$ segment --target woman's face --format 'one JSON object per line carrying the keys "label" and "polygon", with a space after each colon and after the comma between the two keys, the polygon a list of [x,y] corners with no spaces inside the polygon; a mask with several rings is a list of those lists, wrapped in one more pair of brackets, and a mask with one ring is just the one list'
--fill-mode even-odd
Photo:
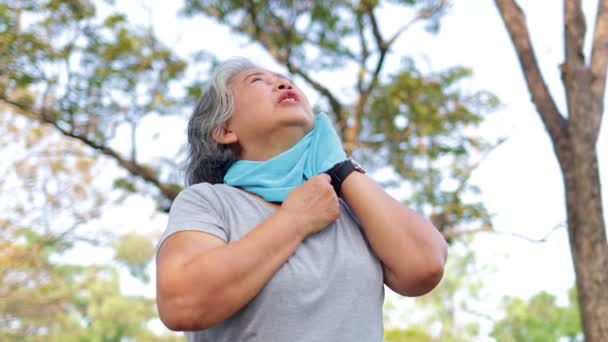
{"label": "woman's face", "polygon": [[314,116],[310,105],[303,92],[284,76],[264,69],[250,69],[239,73],[228,83],[234,95],[234,110],[231,117],[226,126],[224,133],[229,134],[232,139],[229,143],[239,143],[241,159],[256,160],[266,160],[290,148],[313,128]]}

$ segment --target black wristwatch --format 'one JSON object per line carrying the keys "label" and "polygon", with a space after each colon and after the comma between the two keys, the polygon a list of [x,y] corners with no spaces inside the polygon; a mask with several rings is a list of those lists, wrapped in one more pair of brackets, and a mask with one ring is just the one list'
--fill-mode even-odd
{"label": "black wristwatch", "polygon": [[331,176],[331,183],[337,195],[341,198],[341,187],[343,182],[352,172],[356,171],[365,174],[366,170],[357,162],[354,159],[350,158],[346,160],[337,164],[330,169],[324,172]]}

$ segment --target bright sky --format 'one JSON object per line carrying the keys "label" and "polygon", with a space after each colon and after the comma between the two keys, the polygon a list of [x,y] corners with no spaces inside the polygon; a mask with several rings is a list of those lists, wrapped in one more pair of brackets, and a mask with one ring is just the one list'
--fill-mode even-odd
{"label": "bright sky", "polygon": [[[388,65],[398,65],[400,56],[405,54],[416,59],[420,67],[428,71],[437,71],[451,66],[462,65],[473,69],[474,77],[465,83],[468,90],[487,90],[496,94],[504,104],[502,108],[489,116],[479,133],[491,140],[507,135],[509,139],[489,156],[474,174],[472,181],[481,187],[483,201],[494,216],[493,223],[497,231],[521,234],[534,239],[542,238],[557,225],[565,221],[565,212],[561,176],[547,135],[532,104],[511,43],[493,2],[486,0],[457,1],[443,22],[438,36],[429,35],[417,27],[405,33],[396,45],[397,53]],[[505,234],[477,234],[474,243],[479,261],[496,265],[497,271],[485,280],[485,286],[492,289],[497,301],[486,308],[480,307],[479,311],[489,310],[504,295],[529,296],[543,289],[563,297],[574,281],[574,277],[566,231],[563,227],[554,233],[546,243],[533,243]],[[165,1],[151,1],[151,18],[133,2],[129,13],[141,13],[140,19],[153,22],[155,30],[164,42],[183,55],[201,48],[212,51],[222,58],[243,54],[269,67],[274,66],[270,58],[258,47],[244,44],[244,40],[236,41],[227,29],[201,17],[194,20],[176,19],[174,13],[178,5]],[[562,110],[565,106],[558,68],[563,59],[562,32],[562,5],[560,1],[519,1],[527,16],[532,38],[542,70],[551,91]],[[170,118],[153,118],[145,122],[139,138],[141,148],[139,154],[142,160],[153,160],[161,156],[174,156],[179,146],[185,142],[185,122]],[[107,224],[122,229],[138,229],[144,231],[161,231],[166,223],[166,215],[155,215],[154,203],[145,198],[134,197],[109,214]],[[601,174],[602,179],[608,179],[608,135],[605,122],[598,143]],[[384,11],[381,15],[384,32],[391,35],[403,22],[404,14],[397,11]],[[143,224],[138,216],[126,222],[121,218],[132,217],[133,208],[150,216],[151,220]],[[586,15],[595,17],[596,1],[584,1]],[[608,188],[604,185],[602,190],[605,212],[608,196]],[[162,134],[155,141],[150,137],[162,130]],[[308,97],[315,98],[313,92],[308,89]],[[132,288],[133,284],[126,283],[125,288]],[[586,26],[591,30],[592,22]]]}

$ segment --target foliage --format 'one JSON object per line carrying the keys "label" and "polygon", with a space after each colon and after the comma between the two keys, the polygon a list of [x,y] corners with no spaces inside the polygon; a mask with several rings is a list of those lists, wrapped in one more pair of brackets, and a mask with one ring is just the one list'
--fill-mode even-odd
{"label": "foliage", "polygon": [[582,329],[578,307],[576,289],[572,288],[568,294],[568,300],[565,306],[557,305],[555,296],[543,291],[535,295],[527,302],[519,298],[512,298],[508,297],[504,299],[505,317],[498,321],[494,327],[492,334],[500,342],[523,341],[539,342],[564,340],[573,341],[582,340]]}
{"label": "foliage", "polygon": [[481,266],[474,252],[461,243],[453,247],[446,269],[444,278],[438,287],[429,294],[415,299],[414,304],[400,303],[406,307],[403,316],[396,315],[398,300],[393,300],[385,303],[386,327],[384,339],[388,342],[414,341],[427,342],[442,341],[455,342],[478,341],[482,321],[486,321],[492,327],[491,336],[500,342],[531,341],[582,341],[583,339],[575,286],[568,291],[566,304],[559,305],[555,296],[544,291],[539,292],[527,300],[508,296],[503,298],[498,317],[476,310],[477,303],[483,303],[487,298],[482,279],[488,275],[489,265]]}
{"label": "foliage", "polygon": [[0,260],[4,270],[0,276],[0,294],[4,300],[0,302],[0,313],[3,325],[0,329],[0,339],[4,341],[70,341],[74,340],[109,341],[119,341],[126,337],[141,340],[160,339],[145,326],[147,322],[156,316],[154,300],[138,296],[126,296],[119,290],[119,276],[116,270],[110,266],[83,266],[54,261],[54,257],[66,251],[71,246],[58,236],[41,235],[30,227],[16,227],[4,225],[2,229]]}
{"label": "foliage", "polygon": [[488,275],[487,267],[479,265],[475,258],[475,253],[464,243],[460,242],[453,245],[446,267],[444,277],[438,287],[429,294],[416,298],[412,304],[400,303],[408,309],[404,312],[403,317],[395,316],[396,310],[390,308],[399,304],[400,298],[386,304],[385,311],[387,315],[385,321],[386,327],[385,338],[387,342],[414,341],[434,341],[459,342],[472,341],[478,338],[480,327],[479,315],[470,319],[471,308],[483,299],[482,286],[482,278]]}
{"label": "foliage", "polygon": [[154,246],[149,237],[138,233],[126,233],[119,238],[115,244],[115,252],[116,250],[115,260],[127,266],[131,275],[145,282],[149,282],[149,275],[146,269],[154,252]]}
{"label": "foliage", "polygon": [[384,340],[387,342],[432,342],[433,338],[430,336],[425,327],[415,326],[413,327],[409,327],[406,329],[397,329],[395,328],[386,330],[384,336]]}
{"label": "foliage", "polygon": [[[174,113],[180,106],[171,89],[176,79],[182,76],[187,64],[155,37],[151,29],[132,25],[124,14],[116,13],[100,16],[95,3],[87,0],[71,1],[48,0],[44,1],[17,1],[9,0],[0,4],[0,26],[7,29],[0,32],[0,56],[3,67],[0,71],[0,99],[28,117],[51,124],[66,136],[78,139],[102,155],[114,157],[130,173],[147,173],[149,178],[154,176],[147,165],[137,165],[137,151],[134,139],[139,122],[147,115]],[[124,126],[129,127],[132,135],[132,145],[125,158],[107,145],[115,136],[117,129]],[[130,183],[123,180],[117,183],[131,191]]]}
{"label": "foliage", "polygon": [[[309,1],[305,2],[275,1],[269,6],[260,1],[215,0],[208,1],[186,0],[182,13],[190,17],[203,14],[230,28],[245,40],[258,43],[281,65],[289,72],[300,78],[319,93],[321,101],[315,106],[320,110],[333,114],[347,150],[354,153],[373,169],[389,167],[397,174],[386,186],[410,186],[406,201],[431,219],[444,233],[459,227],[475,225],[490,226],[489,215],[482,203],[474,202],[479,190],[468,182],[471,173],[479,163],[473,156],[487,154],[493,145],[470,133],[481,123],[484,114],[495,109],[500,103],[495,96],[487,92],[465,93],[460,87],[460,83],[470,77],[471,71],[458,67],[432,74],[423,74],[410,59],[404,58],[401,68],[389,72],[384,69],[392,46],[410,25],[421,22],[434,31],[439,28],[439,21],[449,7],[446,1],[397,1],[398,5],[379,1]],[[340,100],[345,97],[336,92],[343,84],[322,83],[315,79],[315,74],[323,72],[337,75],[343,70],[354,70],[357,74],[347,76],[353,79],[350,100]],[[384,34],[377,13],[382,10],[400,10],[410,17],[399,30],[391,35]]]}
{"label": "foliage", "polygon": [[[480,189],[467,182],[473,168],[470,156],[480,151],[486,151],[490,148],[489,144],[467,132],[467,128],[477,125],[483,120],[482,114],[498,105],[497,97],[485,92],[480,92],[470,95],[464,94],[458,86],[459,82],[470,76],[471,71],[463,68],[454,68],[434,74],[423,76],[412,61],[406,60],[402,70],[391,76],[391,81],[379,87],[371,105],[371,112],[375,114],[368,119],[372,122],[371,137],[378,137],[376,141],[379,150],[384,153],[392,166],[401,177],[400,183],[406,181],[412,185],[412,196],[406,201],[419,211],[432,216],[436,227],[443,231],[457,224],[471,224],[481,219],[488,223],[488,215],[481,203],[464,203],[461,196],[466,193],[478,194]],[[458,186],[452,185],[456,179]]]}
{"label": "foliage", "polygon": [[[62,247],[36,257],[45,268],[32,269],[31,277],[42,277],[47,272],[74,286],[64,290],[64,324],[61,329],[50,320],[51,312],[34,305],[31,312],[12,311],[10,329],[5,332],[11,336],[49,336],[61,330],[74,332],[75,340],[85,326],[100,338],[138,338],[149,333],[144,323],[153,316],[148,298],[121,297],[114,268],[121,265],[140,280],[147,281],[146,267],[154,250],[146,237],[132,233],[119,237],[99,231],[86,231],[82,225],[98,219],[106,201],[106,193],[143,194],[155,199],[164,211],[181,188],[177,163],[146,163],[139,160],[136,134],[143,120],[150,115],[189,115],[205,79],[187,80],[192,69],[207,69],[214,64],[213,52],[201,50],[189,59],[180,56],[156,37],[152,28],[133,25],[128,16],[117,11],[110,1],[7,0],[0,7],[0,110],[21,115],[28,120],[14,126],[13,133],[29,142],[19,147],[30,154],[14,160],[19,182],[9,185],[18,196],[0,209],[17,214],[5,223],[6,244],[17,248],[14,238],[24,229],[44,239],[50,238]],[[314,106],[333,115],[348,152],[364,159],[372,169],[391,168],[397,176],[384,186],[408,184],[407,202],[432,219],[452,243],[456,227],[489,226],[489,215],[476,196],[478,190],[468,181],[479,160],[473,157],[489,152],[491,145],[471,133],[499,102],[493,95],[482,92],[470,94],[460,90],[460,83],[470,77],[470,71],[457,67],[426,75],[406,58],[400,68],[385,70],[395,42],[412,24],[421,24],[435,33],[449,6],[443,0],[371,1],[292,1],[186,0],[182,10],[183,16],[207,16],[234,30],[242,40],[259,43],[277,63],[317,91],[322,99]],[[81,242],[115,248],[115,259],[95,269],[97,273],[62,262],[60,257]],[[404,11],[409,18],[399,30],[387,36],[378,13],[387,8]],[[334,91],[343,85],[322,83],[315,78],[324,73],[343,80],[345,74],[352,79],[352,87],[345,95]],[[98,190],[94,185],[95,178],[110,165],[119,169],[110,185]],[[113,325],[105,319],[128,308],[133,308],[133,316],[125,317],[128,326]],[[127,127],[131,146],[112,146],[118,130]],[[407,332],[389,332],[396,339],[405,334],[425,336],[420,329]],[[34,245],[28,243],[18,248],[35,251]],[[450,290],[436,300],[449,301]],[[449,317],[441,324],[450,327]]]}
{"label": "foliage", "polygon": [[[182,13],[188,16],[206,15],[233,29],[247,39],[261,44],[276,61],[319,92],[321,100],[315,107],[333,114],[347,150],[356,153],[374,169],[391,167],[397,175],[392,184],[406,183],[412,187],[407,202],[427,215],[444,231],[460,226],[488,225],[488,214],[482,204],[474,200],[479,190],[467,182],[478,161],[471,156],[486,154],[491,145],[470,133],[481,122],[483,114],[494,109],[499,102],[494,96],[483,92],[468,94],[459,89],[459,83],[470,76],[470,71],[458,67],[426,76],[407,60],[399,70],[384,71],[392,47],[403,32],[413,24],[420,22],[436,28],[448,7],[446,1],[428,0],[390,2],[364,1],[357,3],[342,0],[297,2],[275,1],[271,6],[259,1],[189,1],[184,2]],[[5,1],[0,11],[2,25],[8,28],[0,39],[6,42],[1,51],[6,67],[0,76],[0,100],[28,117],[50,124],[65,136],[79,140],[98,154],[114,159],[129,175],[116,177],[114,188],[130,193],[144,190],[157,198],[161,208],[166,208],[181,188],[176,184],[180,170],[174,164],[143,164],[137,159],[136,131],[143,118],[152,114],[188,113],[186,100],[200,93],[201,80],[191,83],[185,82],[187,70],[209,61],[210,51],[199,51],[191,60],[180,58],[155,37],[152,29],[133,25],[123,13],[101,14],[93,1],[66,2],[49,1]],[[339,87],[315,81],[315,73],[340,73],[344,70],[355,70],[351,100],[332,90]],[[390,36],[384,35],[377,12],[391,6],[411,16],[404,26]],[[130,126],[131,148],[118,150],[110,145],[119,127]],[[148,188],[135,181],[135,177],[148,183]]]}
{"label": "foliage", "polygon": [[[27,152],[14,154],[10,164],[3,164],[1,168],[0,188],[3,194],[12,195],[0,197],[0,299],[0,341],[117,341],[128,339],[151,341],[177,341],[175,336],[157,336],[146,324],[157,316],[154,300],[141,296],[124,295],[119,286],[120,277],[116,266],[105,261],[90,251],[100,247],[111,248],[111,241],[117,241],[115,258],[129,268],[142,272],[144,265],[148,264],[152,254],[150,238],[132,233],[117,237],[110,232],[88,230],[86,226],[96,220],[106,205],[108,194],[102,194],[93,181],[99,173],[93,168],[96,163],[76,144],[66,141],[48,127],[26,122],[5,112],[0,121],[1,143],[5,150]],[[78,264],[65,254],[79,253]],[[25,123],[28,129],[21,129]]]}

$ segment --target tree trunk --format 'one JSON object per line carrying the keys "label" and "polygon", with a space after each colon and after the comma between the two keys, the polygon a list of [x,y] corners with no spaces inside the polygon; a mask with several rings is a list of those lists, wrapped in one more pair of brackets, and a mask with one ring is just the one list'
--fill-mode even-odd
{"label": "tree trunk", "polygon": [[591,148],[585,153],[578,153],[575,149],[568,153],[561,153],[560,164],[562,170],[565,187],[569,241],[576,277],[579,305],[586,341],[591,342],[608,341],[608,245],[606,241],[605,226],[603,220],[600,190],[600,185],[595,148]]}
{"label": "tree trunk", "polygon": [[605,86],[606,44],[606,0],[601,1],[598,10],[598,20],[594,40],[594,44],[590,66],[585,62],[583,45],[586,31],[586,24],[580,0],[565,1],[564,12],[565,62],[561,67],[562,79],[566,92],[568,111],[568,126],[569,146],[568,153],[561,153],[562,157],[558,156],[565,181],[565,187],[569,240],[576,278],[580,311],[586,340],[591,342],[608,341],[608,247],[602,208],[601,184],[599,174],[596,146],[603,112],[603,98]]}
{"label": "tree trunk", "polygon": [[568,117],[560,113],[541,74],[529,35],[523,12],[514,0],[495,0],[497,6],[514,45],[534,104],[549,134],[562,172],[565,190],[569,240],[576,280],[581,318],[586,342],[608,342],[608,246],[602,208],[601,185],[599,174],[596,146],[603,110],[608,52],[608,0],[601,0],[599,3],[590,64],[586,64],[583,47],[586,25],[580,0],[566,0],[564,6],[565,61],[561,68],[568,105]]}

